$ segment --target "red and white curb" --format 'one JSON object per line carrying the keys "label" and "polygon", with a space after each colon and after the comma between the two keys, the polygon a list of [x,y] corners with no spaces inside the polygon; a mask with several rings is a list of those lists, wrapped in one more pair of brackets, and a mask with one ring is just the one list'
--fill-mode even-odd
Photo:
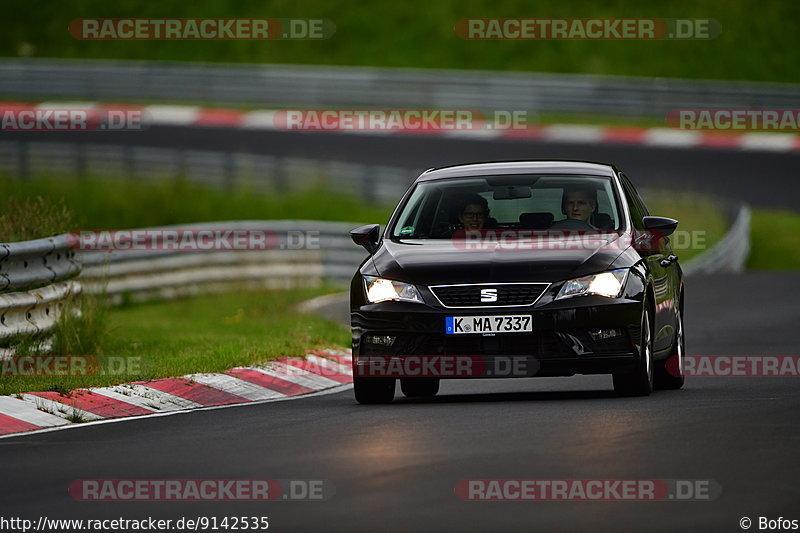
{"label": "red and white curb", "polygon": [[[775,151],[800,151],[800,134],[763,132],[712,132],[675,129],[554,124],[537,126],[533,125],[523,129],[500,129],[446,130],[442,129],[416,130],[332,130],[341,133],[384,135],[423,135],[482,140],[501,139],[511,139],[562,142],[615,144],[673,148],[702,148]],[[90,102],[44,102],[40,103],[0,102],[0,109],[67,109],[134,110],[144,112],[146,123],[152,125],[211,127],[287,131],[276,123],[274,110],[259,110],[251,111],[172,105],[154,105],[144,106]]]}
{"label": "red and white curb", "polygon": [[351,354],[349,350],[322,350],[309,352],[305,357],[285,357],[257,366],[232,368],[223,373],[193,374],[176,378],[167,378],[102,387],[75,390],[66,395],[57,392],[47,391],[0,396],[0,436],[73,425],[80,423],[185,411],[194,409],[286,399],[352,384]]}

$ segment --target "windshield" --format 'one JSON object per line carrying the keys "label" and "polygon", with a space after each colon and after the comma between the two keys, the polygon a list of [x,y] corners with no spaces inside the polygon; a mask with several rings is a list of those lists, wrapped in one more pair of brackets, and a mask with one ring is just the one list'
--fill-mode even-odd
{"label": "windshield", "polygon": [[391,231],[391,237],[417,239],[451,238],[457,230],[506,229],[535,230],[559,230],[586,229],[615,230],[621,227],[616,195],[611,179],[606,177],[568,176],[514,175],[440,180],[418,184],[402,210]]}

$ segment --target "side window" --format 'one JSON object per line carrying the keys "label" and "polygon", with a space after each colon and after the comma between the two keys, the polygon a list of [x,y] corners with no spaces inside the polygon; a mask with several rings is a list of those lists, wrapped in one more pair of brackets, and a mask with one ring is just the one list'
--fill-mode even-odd
{"label": "side window", "polygon": [[635,189],[628,179],[624,175],[620,174],[621,179],[625,195],[625,199],[630,212],[633,225],[635,229],[644,229],[643,220],[642,222],[643,217],[647,215],[646,209],[638,196]]}
{"label": "side window", "polygon": [[630,187],[633,193],[634,197],[634,201],[640,206],[640,210],[643,216],[649,216],[650,214],[648,209],[645,203],[639,194],[637,190],[630,180],[623,174],[623,177]]}

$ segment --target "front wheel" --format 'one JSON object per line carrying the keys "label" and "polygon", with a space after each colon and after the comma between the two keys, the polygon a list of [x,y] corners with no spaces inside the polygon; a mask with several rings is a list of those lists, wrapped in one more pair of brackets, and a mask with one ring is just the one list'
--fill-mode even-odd
{"label": "front wheel", "polygon": [[656,388],[661,389],[673,390],[682,388],[685,381],[685,372],[684,368],[685,362],[684,330],[683,323],[683,316],[680,309],[677,314],[677,326],[672,350],[668,358],[656,363],[655,384]]}
{"label": "front wheel", "polygon": [[390,403],[394,400],[395,386],[395,378],[370,378],[354,377],[353,383],[355,399],[359,404],[383,404]]}
{"label": "front wheel", "polygon": [[653,347],[651,327],[647,305],[645,300],[642,317],[640,343],[639,347],[640,355],[639,360],[633,372],[623,374],[613,373],[613,380],[614,390],[619,394],[625,396],[645,396],[650,395],[653,389],[654,374],[653,367]]}

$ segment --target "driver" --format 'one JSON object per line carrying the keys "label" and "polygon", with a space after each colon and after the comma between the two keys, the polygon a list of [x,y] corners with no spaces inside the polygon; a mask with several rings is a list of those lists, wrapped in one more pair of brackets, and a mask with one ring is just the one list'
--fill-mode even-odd
{"label": "driver", "polygon": [[490,212],[488,206],[488,201],[477,193],[466,198],[461,204],[458,217],[460,222],[465,230],[480,230],[486,227]]}
{"label": "driver", "polygon": [[596,190],[592,188],[569,188],[565,190],[562,201],[562,211],[566,216],[566,218],[555,222],[550,228],[581,229],[589,228],[597,229],[590,221],[597,208]]}

